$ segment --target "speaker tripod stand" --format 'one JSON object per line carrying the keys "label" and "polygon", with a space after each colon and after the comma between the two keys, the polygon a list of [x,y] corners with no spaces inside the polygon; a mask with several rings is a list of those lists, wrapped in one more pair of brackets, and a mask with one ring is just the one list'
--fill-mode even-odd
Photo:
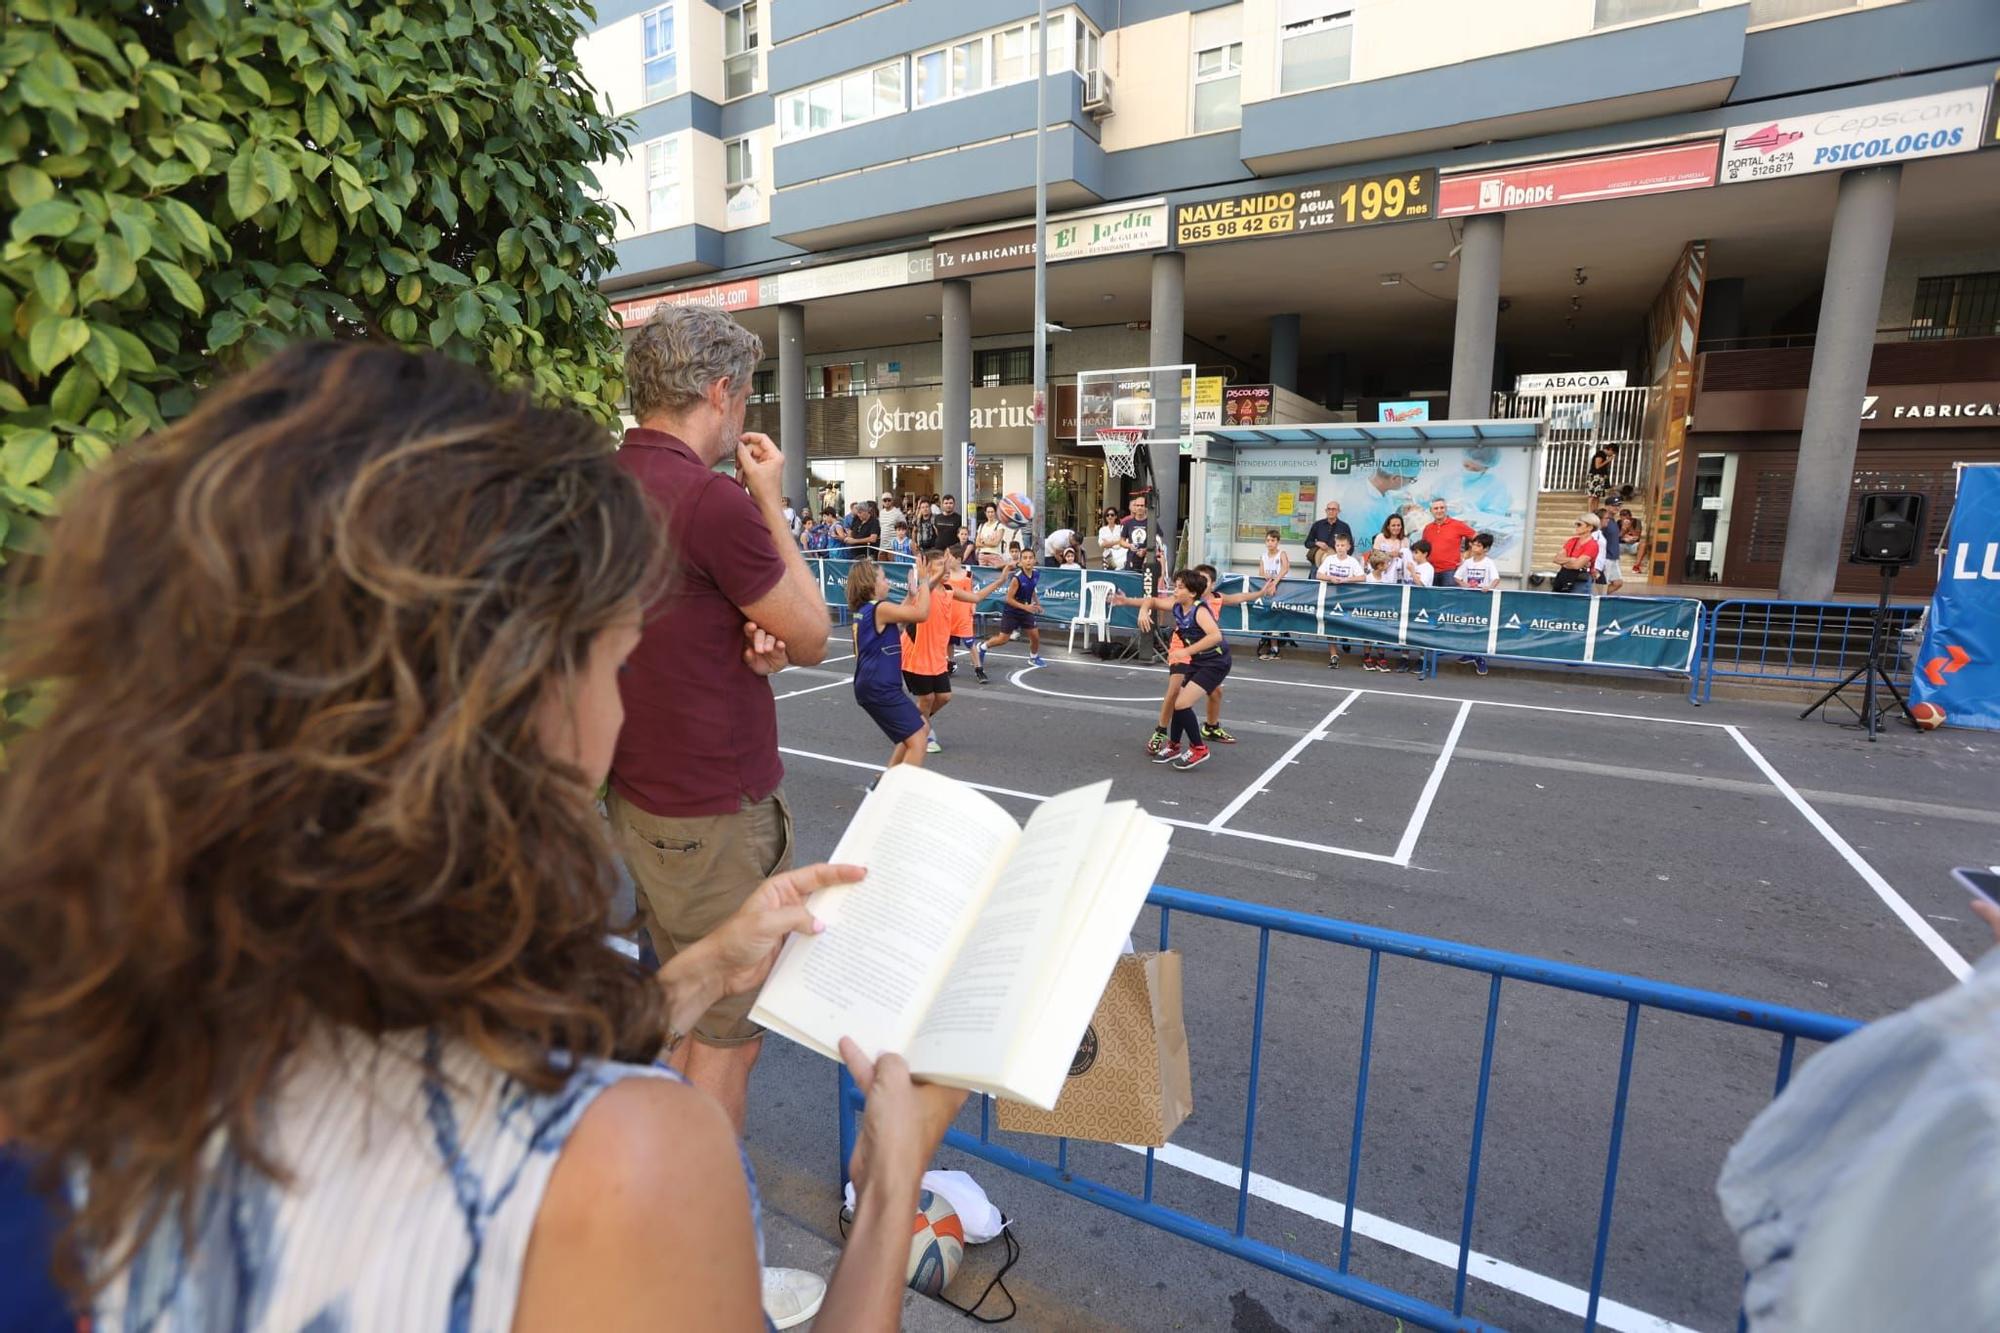
{"label": "speaker tripod stand", "polygon": [[[1887,707],[1878,703],[1877,686],[1886,690],[1906,719],[1910,717],[1908,704],[1884,665],[1892,584],[1900,566],[1885,563],[1881,568],[1881,581],[1878,602],[1872,619],[1868,654],[1865,662],[1828,690],[1799,715],[1802,721],[1836,699],[1856,715],[1857,724],[1864,728],[1870,741],[1877,741],[1881,714]],[[1863,684],[1862,703],[1858,710],[1844,692],[1858,680]]]}

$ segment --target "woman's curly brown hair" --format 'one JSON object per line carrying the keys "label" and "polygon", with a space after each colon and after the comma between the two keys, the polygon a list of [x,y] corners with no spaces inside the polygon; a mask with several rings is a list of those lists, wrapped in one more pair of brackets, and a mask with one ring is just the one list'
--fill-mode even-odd
{"label": "woman's curly brown hair", "polygon": [[131,450],[71,493],[10,636],[7,679],[49,682],[56,700],[42,727],[12,750],[0,797],[0,1125],[49,1166],[82,1167],[90,1183],[66,1247],[106,1278],[162,1213],[196,1197],[203,1146],[217,1131],[267,1173],[285,1173],[259,1151],[261,1101],[314,1026],[334,1023],[370,1033],[425,1026],[473,1044],[494,1066],[539,1089],[560,1084],[562,1055],[651,1058],[661,1037],[662,997],[651,979],[607,944],[614,864],[584,776],[542,750],[535,703],[585,662],[592,637],[649,597],[663,568],[658,524],[600,428],[579,414],[541,409],[444,360],[373,345],[297,346],[210,393],[190,417]]}

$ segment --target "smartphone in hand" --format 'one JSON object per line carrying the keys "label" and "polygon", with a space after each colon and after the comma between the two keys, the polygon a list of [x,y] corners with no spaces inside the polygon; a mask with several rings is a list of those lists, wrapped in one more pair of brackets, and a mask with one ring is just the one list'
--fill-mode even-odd
{"label": "smartphone in hand", "polygon": [[1961,886],[1977,897],[1996,907],[2000,907],[2000,866],[1982,868],[1970,867],[1955,868],[1951,873]]}

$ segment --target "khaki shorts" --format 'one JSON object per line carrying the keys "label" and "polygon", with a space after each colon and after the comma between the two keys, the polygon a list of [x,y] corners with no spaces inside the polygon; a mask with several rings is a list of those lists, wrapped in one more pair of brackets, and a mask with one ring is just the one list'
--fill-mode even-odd
{"label": "khaki shorts", "polygon": [[[612,792],[607,802],[614,837],[638,888],[636,905],[662,963],[710,933],[740,907],[765,879],[792,867],[794,822],[781,792],[729,815],[676,818],[653,815]],[[700,1018],[688,1035],[710,1046],[735,1046],[757,1039],[764,1030],[746,1018],[757,996],[750,993],[722,999]]]}

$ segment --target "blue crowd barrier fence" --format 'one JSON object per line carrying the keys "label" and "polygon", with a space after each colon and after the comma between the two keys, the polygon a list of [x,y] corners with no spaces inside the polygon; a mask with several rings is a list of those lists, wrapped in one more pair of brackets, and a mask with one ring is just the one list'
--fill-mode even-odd
{"label": "blue crowd barrier fence", "polygon": [[[1597,1328],[1641,1013],[1650,1009],[1772,1034],[1778,1038],[1773,1096],[1789,1082],[1800,1041],[1832,1042],[1861,1026],[1853,1020],[1542,959],[1455,943],[1156,885],[1147,901],[1159,911],[1159,948],[1173,947],[1172,920],[1176,912],[1258,931],[1257,971],[1234,1226],[1223,1227],[1154,1201],[1156,1153],[1146,1150],[1142,1193],[1136,1195],[1071,1171],[1067,1139],[1057,1139],[1055,1164],[1035,1159],[993,1140],[992,1098],[980,1097],[978,1134],[953,1129],[946,1134],[946,1146],[1127,1217],[1427,1329],[1464,1330],[1492,1327],[1465,1315],[1467,1277],[1503,983],[1514,982],[1604,999],[1624,1006],[1623,1038],[1597,1211],[1584,1328]],[[1489,981],[1451,1309],[1352,1274],[1352,1235],[1362,1160],[1381,962],[1386,955],[1485,975]],[[1272,938],[1274,934],[1367,951],[1368,963],[1337,1264],[1331,1267],[1247,1234]],[[841,1181],[845,1183],[865,1100],[844,1070],[840,1071],[838,1101]]]}
{"label": "blue crowd barrier fence", "polygon": [[[1703,632],[1703,605],[1694,599],[1592,596],[1523,590],[1491,590],[1378,585],[1337,585],[1309,579],[1282,580],[1271,596],[1224,609],[1221,628],[1232,638],[1290,638],[1577,666],[1612,667],[1693,675]],[[1130,597],[1144,590],[1141,574],[1043,565],[1037,592],[1047,620],[1066,623],[1081,617],[1086,585],[1108,583]],[[815,560],[827,603],[845,613],[845,583],[852,560],[819,556]],[[1220,591],[1232,594],[1263,587],[1264,580],[1229,572],[1220,579]],[[901,597],[910,566],[894,561],[883,564],[893,595]],[[1110,628],[1136,629],[1136,607],[1112,607]],[[983,585],[1002,571],[973,568],[974,584]]]}
{"label": "blue crowd barrier fence", "polygon": [[[1734,599],[1719,602],[1711,609],[1697,681],[1699,703],[1711,699],[1716,678],[1821,686],[1837,683],[1866,662],[1875,608],[1873,604]],[[1925,612],[1924,606],[1890,606],[1887,623],[1888,669],[1892,678],[1902,678],[1907,670],[1903,634],[1915,627]]]}

